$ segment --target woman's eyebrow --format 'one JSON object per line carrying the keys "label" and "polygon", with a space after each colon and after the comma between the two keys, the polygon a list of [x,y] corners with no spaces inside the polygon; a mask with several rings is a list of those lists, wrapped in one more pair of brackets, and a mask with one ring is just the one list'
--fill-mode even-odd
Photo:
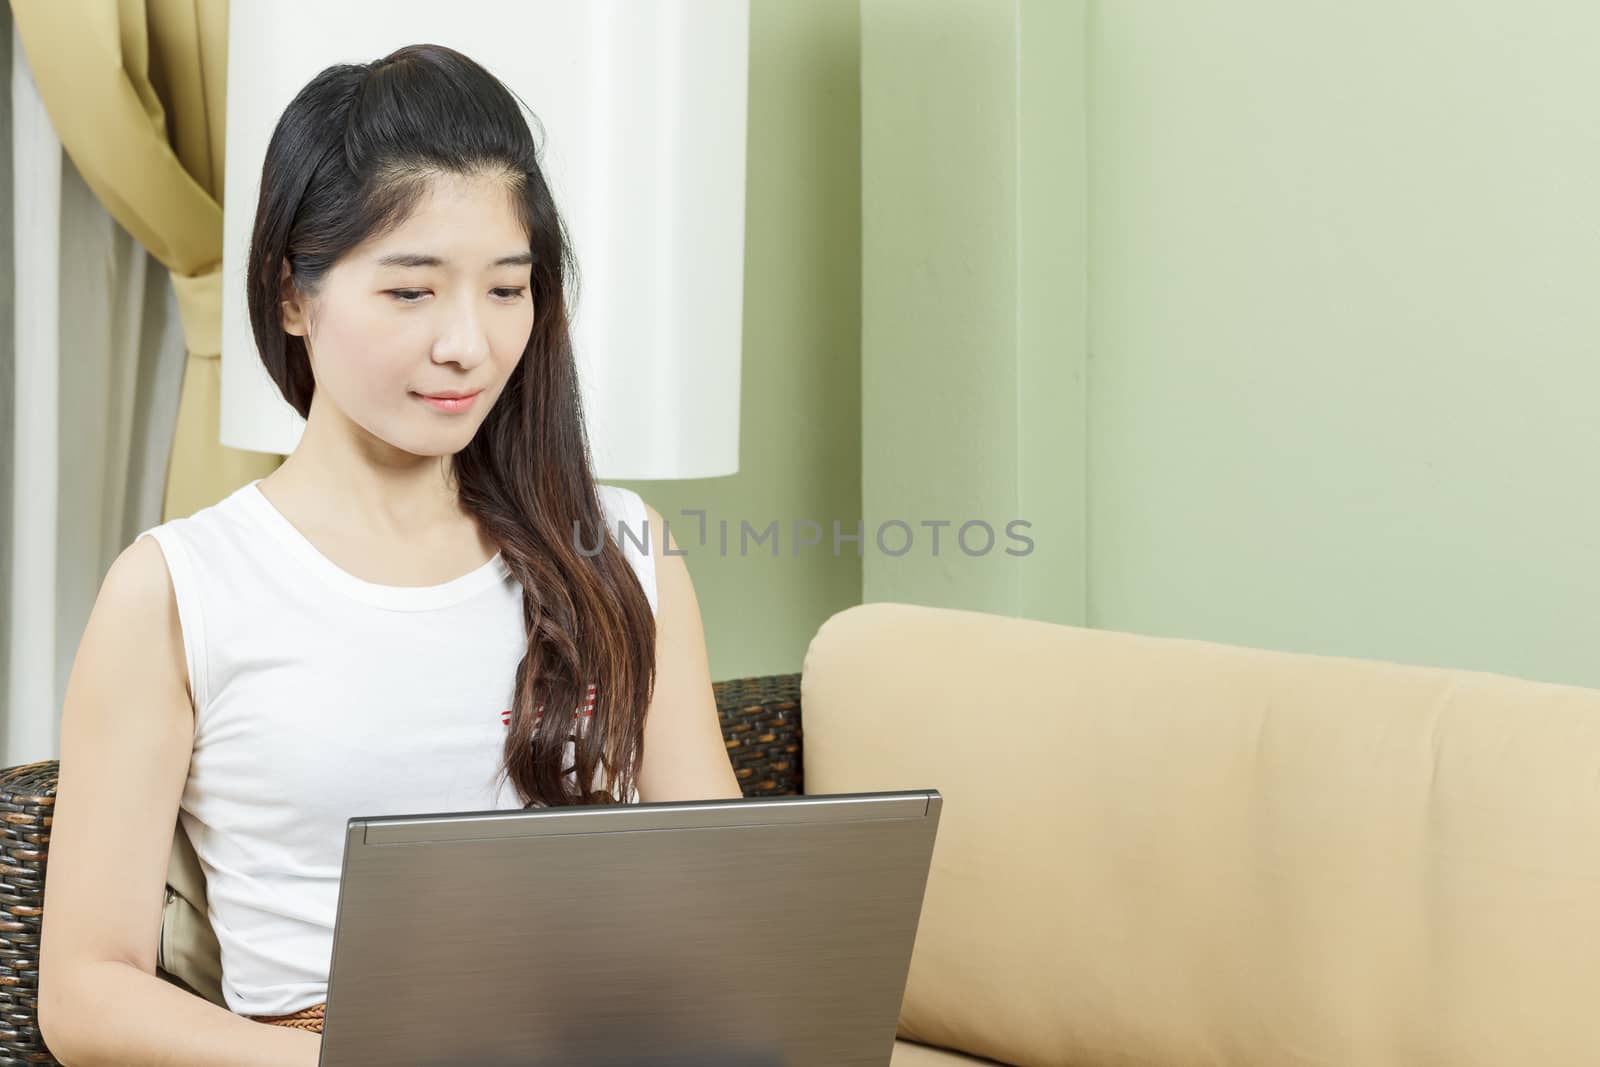
{"label": "woman's eyebrow", "polygon": [[[447,261],[435,255],[414,253],[390,253],[377,259],[377,265],[381,267],[430,267],[447,266]],[[500,257],[489,264],[490,267],[529,265],[533,262],[531,253],[526,251]]]}

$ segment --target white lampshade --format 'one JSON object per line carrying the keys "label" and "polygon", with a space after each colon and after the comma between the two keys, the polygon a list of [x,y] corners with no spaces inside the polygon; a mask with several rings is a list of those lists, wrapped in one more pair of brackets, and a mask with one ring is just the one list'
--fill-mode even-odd
{"label": "white lampshade", "polygon": [[393,0],[335,3],[318,0],[233,0],[229,34],[221,387],[221,442],[229,447],[288,455],[305,425],[267,377],[256,351],[245,302],[245,264],[267,142],[283,109],[304,84],[330,63],[370,61],[406,44],[437,43],[457,49],[485,66],[520,95],[544,126],[542,167],[571,236],[582,282],[571,325],[596,476],[602,479],[679,479],[728,475],[737,472],[742,316],[749,0]]}

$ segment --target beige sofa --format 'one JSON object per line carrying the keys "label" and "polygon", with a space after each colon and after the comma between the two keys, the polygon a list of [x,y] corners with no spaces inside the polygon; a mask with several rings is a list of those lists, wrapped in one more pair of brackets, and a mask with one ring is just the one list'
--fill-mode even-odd
{"label": "beige sofa", "polygon": [[[1488,674],[1295,654],[1062,626],[955,610],[877,602],[833,615],[809,643],[801,676],[806,794],[935,786],[946,798],[892,1059],[894,1067],[948,1067],[991,1060],[1030,1067],[1593,1067],[1600,1064],[1600,692]],[[175,973],[215,966],[192,916],[170,908],[162,946]]]}
{"label": "beige sofa", "polygon": [[894,1067],[970,1064],[976,1056],[1031,1067],[1587,1067],[1600,1066],[1600,691],[1479,673],[1284,653],[1053,625],[968,612],[882,603],[856,607],[829,618],[811,642],[803,667],[806,793],[935,786],[946,798],[901,1016]]}

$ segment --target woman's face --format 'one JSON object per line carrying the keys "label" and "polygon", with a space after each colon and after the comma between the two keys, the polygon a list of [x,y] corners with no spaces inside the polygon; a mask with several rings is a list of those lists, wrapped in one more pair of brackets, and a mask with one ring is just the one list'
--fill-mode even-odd
{"label": "woman's face", "polygon": [[[282,307],[285,331],[306,337],[316,387],[307,423],[331,419],[350,424],[394,447],[421,457],[456,454],[470,442],[523,355],[534,322],[528,238],[514,211],[511,188],[503,178],[436,176],[409,219],[386,234],[355,247],[325,273],[319,293],[310,307],[290,289]],[[423,395],[477,392],[470,403],[453,406],[430,404]]]}

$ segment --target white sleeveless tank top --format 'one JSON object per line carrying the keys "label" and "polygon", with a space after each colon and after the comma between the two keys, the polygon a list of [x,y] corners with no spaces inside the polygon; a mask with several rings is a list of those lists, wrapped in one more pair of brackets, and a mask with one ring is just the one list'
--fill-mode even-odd
{"label": "white sleeveless tank top", "polygon": [[[496,788],[518,663],[526,652],[521,590],[498,554],[479,568],[445,583],[422,587],[387,586],[358,579],[321,554],[252,482],[212,506],[145,531],[161,545],[173,581],[196,717],[194,745],[178,813],[206,876],[208,916],[220,944],[223,994],[230,1011],[244,1015],[285,1015],[325,1001],[346,825],[351,817],[521,808],[509,779]],[[648,550],[646,510],[638,494],[618,486],[596,485],[609,533],[634,568],[653,610],[656,606],[655,567]],[[563,766],[571,764],[574,746],[569,740]]]}

